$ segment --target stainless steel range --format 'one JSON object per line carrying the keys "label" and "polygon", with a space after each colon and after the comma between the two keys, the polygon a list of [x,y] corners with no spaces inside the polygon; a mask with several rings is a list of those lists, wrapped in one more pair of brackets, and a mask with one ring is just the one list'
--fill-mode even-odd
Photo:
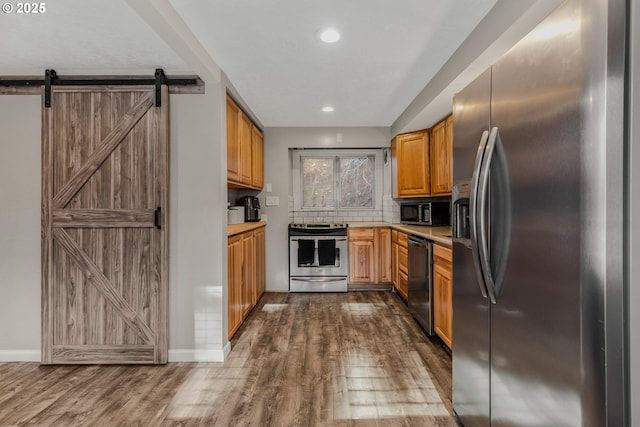
{"label": "stainless steel range", "polygon": [[346,292],[348,288],[348,257],[347,224],[323,224],[290,224],[289,229],[289,268],[290,282],[289,291],[294,292]]}

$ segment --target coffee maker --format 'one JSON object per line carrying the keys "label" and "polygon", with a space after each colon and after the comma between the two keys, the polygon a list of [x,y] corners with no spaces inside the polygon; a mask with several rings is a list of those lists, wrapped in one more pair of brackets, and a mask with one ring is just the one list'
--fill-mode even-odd
{"label": "coffee maker", "polygon": [[252,196],[245,196],[240,199],[238,204],[245,207],[244,208],[245,222],[253,222],[260,221],[260,206],[258,197]]}

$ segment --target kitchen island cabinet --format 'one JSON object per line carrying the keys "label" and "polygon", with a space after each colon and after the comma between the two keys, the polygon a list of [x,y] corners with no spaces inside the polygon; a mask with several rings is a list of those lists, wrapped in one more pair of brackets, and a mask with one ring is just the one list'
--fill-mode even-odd
{"label": "kitchen island cabinet", "polygon": [[242,224],[245,231],[237,231],[239,226],[232,226],[235,234],[228,236],[228,338],[231,339],[264,293],[266,288],[265,279],[265,256],[266,252],[265,243],[265,222],[248,225]]}
{"label": "kitchen island cabinet", "polygon": [[450,349],[452,348],[452,252],[450,248],[435,244],[433,247],[433,289],[434,329],[437,334]]}

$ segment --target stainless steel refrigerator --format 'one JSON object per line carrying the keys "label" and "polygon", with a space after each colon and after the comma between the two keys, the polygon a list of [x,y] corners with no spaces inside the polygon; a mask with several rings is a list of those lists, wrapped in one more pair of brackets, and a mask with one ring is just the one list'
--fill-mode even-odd
{"label": "stainless steel refrigerator", "polygon": [[625,1],[565,1],[508,53],[453,98],[453,407],[463,426],[623,426],[628,422],[625,377],[624,289],[623,282],[624,199],[625,101]]}

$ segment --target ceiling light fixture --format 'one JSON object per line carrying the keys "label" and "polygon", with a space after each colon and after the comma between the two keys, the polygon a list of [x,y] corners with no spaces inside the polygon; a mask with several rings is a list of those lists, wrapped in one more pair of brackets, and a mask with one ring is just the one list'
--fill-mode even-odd
{"label": "ceiling light fixture", "polygon": [[322,108],[322,111],[326,113],[333,112],[334,110],[334,108],[330,106],[326,106]]}
{"label": "ceiling light fixture", "polygon": [[340,38],[341,36],[339,32],[335,29],[331,28],[329,28],[322,31],[321,30],[320,36],[319,36],[322,41],[326,43],[333,43],[337,42]]}

